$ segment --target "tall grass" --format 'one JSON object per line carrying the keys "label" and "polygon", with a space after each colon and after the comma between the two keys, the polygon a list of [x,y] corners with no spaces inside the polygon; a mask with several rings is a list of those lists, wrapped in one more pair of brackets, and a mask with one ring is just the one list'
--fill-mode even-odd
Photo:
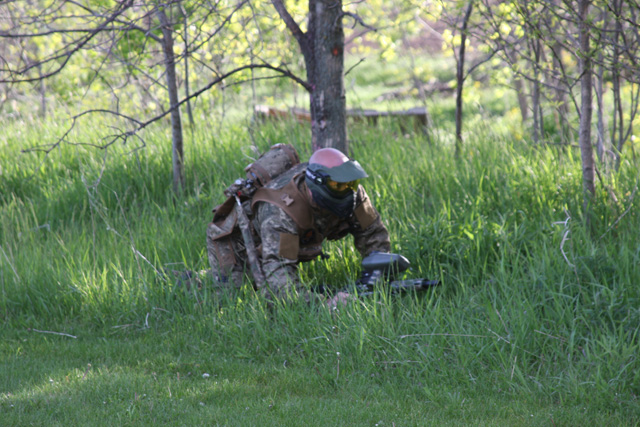
{"label": "tall grass", "polygon": [[[375,128],[355,126],[350,129],[352,155],[362,163],[370,176],[364,185],[390,230],[393,249],[412,260],[412,276],[439,278],[443,286],[423,294],[391,298],[381,293],[334,311],[285,300],[272,309],[248,287],[239,292],[220,296],[208,286],[188,292],[176,287],[174,279],[161,273],[166,270],[206,270],[205,231],[212,207],[221,201],[221,188],[242,174],[242,168],[255,153],[277,142],[292,142],[305,158],[309,153],[307,128],[292,124],[233,127],[217,135],[200,126],[185,154],[188,173],[185,195],[178,197],[171,193],[169,136],[150,130],[144,151],[114,145],[106,151],[63,144],[46,156],[41,153],[18,154],[18,150],[50,137],[45,128],[16,133],[2,142],[0,185],[0,312],[8,328],[40,328],[61,325],[106,329],[124,325],[148,327],[149,319],[170,329],[183,331],[228,357],[325,368],[319,380],[329,390],[341,387],[341,377],[352,375],[364,384],[394,382],[402,392],[427,401],[455,401],[459,397],[438,393],[438,388],[465,390],[466,394],[481,399],[484,394],[515,396],[524,394],[553,403],[591,405],[595,410],[618,411],[636,418],[640,378],[639,346],[640,310],[640,224],[634,203],[637,167],[627,162],[609,186],[621,198],[616,205],[604,190],[599,190],[590,227],[583,220],[579,158],[567,148],[563,150],[516,141],[479,124],[467,138],[460,159],[453,156],[452,141],[443,133],[433,132],[429,141],[421,134],[406,134],[392,123]],[[299,274],[310,285],[323,282],[339,288],[359,275],[359,258],[349,240],[326,245],[331,258],[306,264]]]}

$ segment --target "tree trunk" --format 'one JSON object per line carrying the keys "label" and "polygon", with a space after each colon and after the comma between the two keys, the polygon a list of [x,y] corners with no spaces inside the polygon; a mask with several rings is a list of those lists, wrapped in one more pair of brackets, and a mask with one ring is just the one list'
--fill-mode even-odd
{"label": "tree trunk", "polygon": [[313,151],[325,147],[333,147],[348,155],[348,146],[346,128],[346,101],[343,76],[344,60],[344,44],[342,0],[309,0],[308,27],[306,34],[302,31],[289,13],[281,0],[271,0],[274,6],[289,30],[296,39],[304,57],[308,82],[311,89],[309,93]]}
{"label": "tree trunk", "polygon": [[412,50],[408,42],[407,31],[403,29],[402,34],[402,41],[407,50],[410,61],[411,71],[411,76],[415,90],[417,90],[419,98],[425,111],[425,122],[422,128],[422,132],[426,137],[428,145],[431,145],[432,143],[429,131],[430,121],[431,123],[427,101],[427,97],[425,92],[424,85],[420,79],[419,75],[416,72],[415,58]]}
{"label": "tree trunk", "polygon": [[38,66],[38,70],[40,77],[40,82],[39,86],[41,106],[40,113],[41,118],[45,118],[47,114],[46,90],[46,83],[44,78],[42,78],[42,66],[40,63]]}
{"label": "tree trunk", "polygon": [[531,41],[532,44],[531,49],[535,61],[533,65],[534,69],[534,78],[532,84],[532,99],[533,121],[533,140],[536,145],[540,142],[543,136],[542,109],[540,99],[541,98],[540,67],[540,43],[539,38]]}
{"label": "tree trunk", "polygon": [[618,129],[623,127],[621,111],[621,97],[620,78],[618,70],[614,68],[612,71],[611,81],[612,79],[613,107],[613,120],[611,136],[612,146],[616,146],[616,170],[620,162],[620,153],[618,136]]}
{"label": "tree trunk", "polygon": [[557,87],[555,94],[555,100],[557,107],[557,125],[558,129],[561,133],[561,138],[562,142],[568,142],[570,139],[570,127],[568,123],[569,109],[565,90],[569,89],[564,78],[558,78],[554,76],[562,75],[563,66],[560,57],[562,50],[561,44],[556,41],[553,45],[553,49],[556,53],[552,58],[552,65],[553,69],[552,76],[553,86]]}
{"label": "tree trunk", "polygon": [[621,53],[619,47],[619,43],[622,32],[621,14],[622,6],[622,2],[614,1],[612,4],[614,9],[614,13],[616,17],[616,25],[613,37],[613,54],[611,72],[612,74],[611,79],[613,83],[612,91],[614,96],[613,121],[611,140],[612,140],[612,147],[616,147],[615,154],[615,169],[618,170],[621,162],[621,153],[624,140],[624,117],[622,105],[622,97],[620,80],[621,80],[619,61]]}
{"label": "tree trunk", "polygon": [[348,155],[348,148],[346,130],[346,102],[343,73],[344,63],[344,35],[342,21],[342,0],[310,0],[309,5],[309,13],[315,15],[315,34],[311,34],[314,40],[312,71],[307,63],[307,73],[311,84],[313,88],[310,94],[310,102],[312,137],[312,147],[314,151],[320,148],[333,147]]}
{"label": "tree trunk", "polygon": [[185,91],[185,97],[187,100],[186,104],[189,121],[191,132],[193,138],[193,130],[195,125],[192,111],[191,102],[189,98],[190,94],[189,81],[189,52],[188,33],[189,29],[188,24],[188,17],[185,9],[183,4],[180,4],[180,9],[183,17],[184,45],[184,69]]}
{"label": "tree trunk", "polygon": [[[524,80],[521,74],[518,73],[514,75],[513,83],[519,106],[523,128],[529,117],[529,106],[527,98],[526,85]],[[504,51],[508,63],[513,64],[517,63],[517,48],[514,46],[505,46]]]}
{"label": "tree trunk", "polygon": [[[602,162],[607,167],[606,157],[607,149],[605,148],[606,142],[606,127],[604,119],[604,103],[603,99],[604,93],[604,87],[603,83],[604,75],[604,66],[601,65],[598,69],[596,80],[596,85],[595,90],[597,106],[597,136],[596,151],[600,162]],[[603,58],[601,54],[599,58]]]}
{"label": "tree trunk", "polygon": [[590,0],[580,0],[578,5],[579,13],[580,66],[581,76],[581,107],[579,137],[579,144],[581,152],[584,201],[585,213],[587,213],[588,206],[595,196],[595,182],[594,178],[595,170],[593,151],[591,139],[592,103],[592,64],[590,48],[590,39],[589,28],[587,20]]}
{"label": "tree trunk", "polygon": [[173,175],[173,188],[176,193],[180,193],[184,189],[183,138],[181,121],[178,103],[178,95],[175,59],[173,48],[173,37],[170,24],[163,9],[159,8],[156,12],[162,28],[163,38],[163,49],[165,60],[165,68],[171,111],[172,139],[173,143],[172,157]]}
{"label": "tree trunk", "polygon": [[[598,61],[599,65],[595,74],[596,83],[595,88],[597,111],[597,126],[596,151],[600,164],[602,165],[607,173],[609,169],[607,140],[606,135],[606,126],[604,112],[604,77],[605,73],[604,56],[602,50],[599,50],[598,55]],[[602,31],[606,33],[608,25],[608,15],[606,7],[601,14],[601,19],[604,25]]]}
{"label": "tree trunk", "polygon": [[516,92],[517,97],[523,125],[523,127],[528,118],[528,104],[525,89],[525,85],[521,77],[516,77],[514,80],[514,85]]}
{"label": "tree trunk", "polygon": [[456,158],[460,155],[462,140],[463,91],[464,79],[464,70],[465,52],[468,24],[471,14],[473,6],[473,1],[470,1],[467,6],[463,22],[461,33],[461,43],[459,50],[456,73],[456,80],[457,84],[456,95],[456,99],[455,124],[456,128],[455,133],[456,137],[455,154]]}
{"label": "tree trunk", "polygon": [[[570,128],[568,120],[569,114],[569,106],[567,99],[566,91],[572,90],[568,85],[563,71],[565,68],[562,62],[563,45],[555,37],[549,47],[552,53],[551,69],[548,74],[550,83],[555,88],[555,95],[556,111],[554,115],[556,119],[556,125],[561,137],[561,142],[570,143]],[[559,20],[553,20],[551,30],[553,34],[561,34],[565,31],[563,22]],[[559,0],[553,0],[549,6],[553,9],[561,6]]]}

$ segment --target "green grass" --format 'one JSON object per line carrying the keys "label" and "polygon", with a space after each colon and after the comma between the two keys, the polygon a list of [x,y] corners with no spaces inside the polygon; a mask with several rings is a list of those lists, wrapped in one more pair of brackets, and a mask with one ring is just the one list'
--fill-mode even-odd
{"label": "green grass", "polygon": [[619,413],[590,404],[585,408],[581,402],[559,400],[520,389],[500,390],[497,379],[486,375],[463,381],[456,375],[445,381],[427,371],[418,373],[408,369],[409,361],[356,367],[344,362],[348,355],[340,354],[340,367],[336,353],[315,354],[304,358],[293,356],[284,348],[270,356],[255,358],[215,351],[215,347],[201,339],[215,339],[212,333],[199,330],[187,335],[184,324],[157,328],[158,316],[152,315],[149,329],[99,331],[77,330],[77,340],[25,331],[8,334],[2,344],[3,352],[13,349],[5,358],[6,372],[0,404],[6,425],[46,424],[51,425],[89,425],[94,424],[145,425],[151,423],[190,425],[213,424],[236,425],[438,425],[448,424],[535,425],[571,424],[577,420],[589,420],[601,424],[627,424],[630,419]]}
{"label": "green grass", "polygon": [[[221,189],[238,176],[254,154],[252,139],[260,151],[277,142],[292,142],[306,158],[309,154],[309,129],[290,124],[246,128],[245,123],[216,130],[201,124],[186,147],[187,181],[185,194],[177,199],[171,192],[169,135],[157,128],[145,132],[146,149],[115,145],[107,151],[63,144],[46,157],[41,153],[18,154],[20,149],[53,139],[63,127],[5,123],[6,134],[0,141],[0,279],[1,353],[0,406],[5,425],[145,425],[157,422],[173,425],[546,425],[638,425],[639,417],[640,227],[633,188],[637,181],[637,167],[625,159],[619,174],[607,181],[621,201],[616,205],[600,187],[589,227],[584,226],[579,153],[540,146],[534,148],[514,138],[508,116],[495,118],[489,110],[470,117],[462,157],[454,158],[451,134],[442,127],[432,130],[430,142],[389,122],[375,129],[353,124],[349,130],[352,153],[371,175],[364,185],[391,231],[392,249],[412,260],[412,277],[440,277],[443,286],[426,293],[389,299],[382,293],[334,311],[289,300],[271,309],[248,288],[236,294],[216,295],[209,287],[187,294],[156,271],[206,268],[205,231],[213,206],[222,201]],[[357,277],[359,260],[349,239],[327,245],[331,259],[306,264],[300,273],[305,282],[341,286]],[[78,137],[93,141],[100,128],[78,129]],[[433,108],[435,123],[446,125],[449,112]]]}

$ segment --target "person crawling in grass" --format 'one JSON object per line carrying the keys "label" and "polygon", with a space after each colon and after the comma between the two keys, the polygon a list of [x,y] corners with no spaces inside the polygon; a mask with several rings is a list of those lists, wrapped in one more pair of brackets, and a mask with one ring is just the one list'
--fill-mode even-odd
{"label": "person crawling in grass", "polygon": [[[349,295],[342,291],[329,299],[309,290],[301,284],[297,270],[299,264],[323,256],[322,245],[324,240],[338,240],[351,233],[356,248],[363,258],[373,252],[390,252],[389,233],[359,181],[368,176],[359,163],[350,159],[337,149],[325,148],[315,151],[307,163],[300,163],[293,146],[278,144],[245,169],[249,178],[238,180],[226,190],[227,201],[214,209],[214,219],[207,227],[207,242],[208,258],[216,286],[232,288],[241,286],[246,272],[252,271],[255,287],[269,300],[297,295],[308,301],[319,298],[332,307],[347,301]],[[242,218],[248,218],[250,226],[242,233]],[[254,261],[259,265],[251,265],[252,252]]]}

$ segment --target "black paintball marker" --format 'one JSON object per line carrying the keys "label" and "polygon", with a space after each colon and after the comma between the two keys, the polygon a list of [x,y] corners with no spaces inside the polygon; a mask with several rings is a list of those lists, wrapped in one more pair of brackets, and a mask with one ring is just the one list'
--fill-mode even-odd
{"label": "black paintball marker", "polygon": [[[372,295],[376,287],[381,287],[388,290],[393,294],[397,294],[409,292],[426,290],[440,284],[439,280],[415,279],[395,280],[410,267],[410,262],[402,255],[391,253],[374,252],[362,259],[362,273],[355,286],[357,294],[360,296]],[[347,293],[351,290],[344,289]]]}

